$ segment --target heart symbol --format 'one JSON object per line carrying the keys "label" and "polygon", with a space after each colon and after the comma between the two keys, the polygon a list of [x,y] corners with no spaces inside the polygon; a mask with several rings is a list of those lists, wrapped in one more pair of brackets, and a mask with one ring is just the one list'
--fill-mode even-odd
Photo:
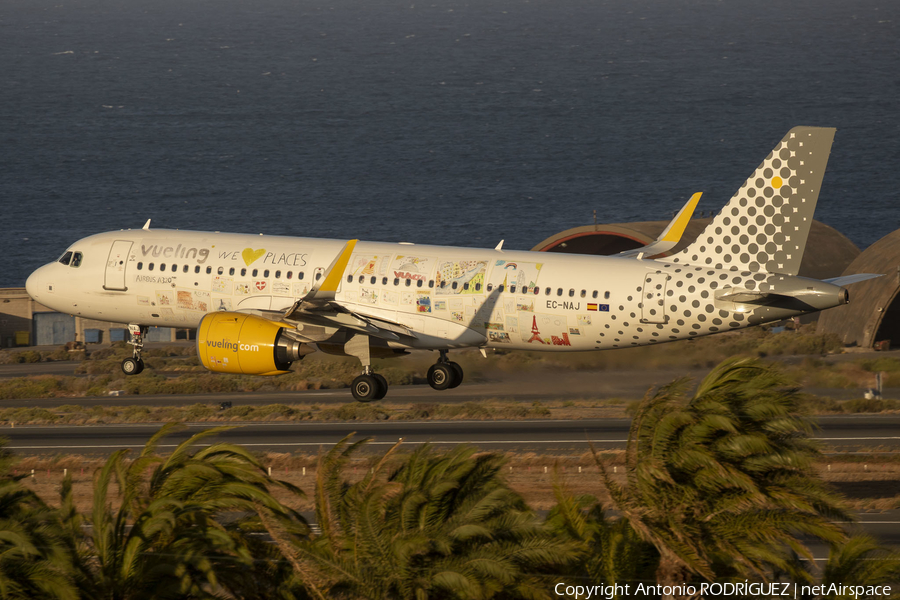
{"label": "heart symbol", "polygon": [[261,249],[255,250],[251,248],[247,248],[242,251],[242,257],[246,265],[249,266],[263,255],[266,251],[265,249]]}
{"label": "heart symbol", "polygon": [[263,291],[264,290],[266,286],[266,282],[264,281],[258,281],[257,283],[256,281],[256,286],[259,291]]}

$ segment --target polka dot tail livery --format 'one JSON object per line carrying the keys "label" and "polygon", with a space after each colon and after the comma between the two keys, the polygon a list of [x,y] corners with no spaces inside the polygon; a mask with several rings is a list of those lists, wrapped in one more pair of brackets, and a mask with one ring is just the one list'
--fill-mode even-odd
{"label": "polka dot tail livery", "polygon": [[665,261],[728,270],[797,275],[807,239],[835,132],[834,128],[794,127],[786,135],[742,186],[694,243]]}

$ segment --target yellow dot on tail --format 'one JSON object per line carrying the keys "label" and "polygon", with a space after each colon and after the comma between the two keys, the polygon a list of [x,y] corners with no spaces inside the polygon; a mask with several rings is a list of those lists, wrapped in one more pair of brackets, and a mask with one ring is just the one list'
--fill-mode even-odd
{"label": "yellow dot on tail", "polygon": [[771,182],[773,187],[777,189],[783,186],[783,180],[779,177],[777,176],[773,178]]}

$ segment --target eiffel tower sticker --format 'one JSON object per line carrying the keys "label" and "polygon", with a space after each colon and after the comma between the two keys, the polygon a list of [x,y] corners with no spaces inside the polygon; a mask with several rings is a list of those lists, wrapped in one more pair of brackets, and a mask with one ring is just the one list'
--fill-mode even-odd
{"label": "eiffel tower sticker", "polygon": [[536,341],[542,344],[546,344],[546,342],[541,338],[540,334],[539,329],[536,322],[536,316],[534,316],[533,319],[532,333],[532,337],[528,340],[528,344]]}

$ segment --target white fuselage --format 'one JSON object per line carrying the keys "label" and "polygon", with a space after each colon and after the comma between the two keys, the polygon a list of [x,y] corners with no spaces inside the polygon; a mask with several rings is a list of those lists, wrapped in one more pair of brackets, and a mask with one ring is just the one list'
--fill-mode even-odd
{"label": "white fuselage", "polygon": [[[742,305],[715,299],[716,291],[732,287],[754,288],[762,279],[795,280],[793,288],[814,283],[820,291],[830,284],[793,277],[699,267],[656,260],[370,242],[357,243],[334,300],[352,312],[400,324],[418,335],[391,347],[432,348],[486,347],[568,351],[618,348],[657,343],[735,329],[827,307],[796,310]],[[196,329],[201,318],[210,311],[283,311],[305,296],[346,244],[340,240],[167,230],[129,230],[92,235],[71,245],[69,251],[82,253],[78,267],[54,262],[38,269],[27,281],[28,293],[37,301],[60,312],[114,322]]]}

